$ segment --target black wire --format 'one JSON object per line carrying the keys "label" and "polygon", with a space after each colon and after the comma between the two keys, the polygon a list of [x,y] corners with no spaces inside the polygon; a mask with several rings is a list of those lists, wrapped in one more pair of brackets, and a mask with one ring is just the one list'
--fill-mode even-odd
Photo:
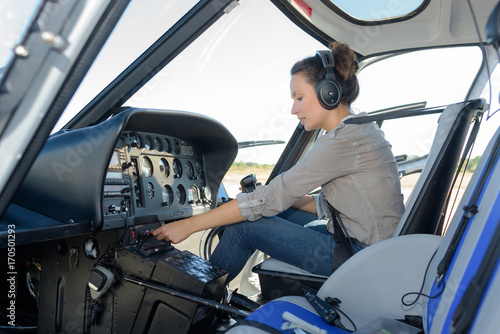
{"label": "black wire", "polygon": [[[487,71],[488,75],[489,91],[489,100],[491,106],[492,95],[492,91],[491,78],[490,70],[486,55],[486,50],[483,43],[479,27],[477,21],[475,13],[471,4],[470,0],[467,0],[467,1],[472,17],[476,32],[480,43],[480,47],[483,54],[483,59],[486,61],[484,61]],[[490,116],[489,109],[488,113],[487,120],[492,116],[491,114]]]}
{"label": "black wire", "polygon": [[347,329],[347,328],[340,323],[340,320],[339,323],[336,325],[340,328],[349,332],[352,332],[357,330],[357,328],[355,324],[351,318],[344,312],[338,307],[332,306],[335,310],[343,315],[350,323],[354,329],[352,330]]}
{"label": "black wire", "polygon": [[459,191],[462,185],[470,160],[475,144],[475,140],[471,146],[464,166],[463,167],[463,172],[461,172],[462,176],[461,176],[460,180],[455,197],[454,197],[452,205],[450,209],[450,213],[448,217],[447,218],[446,226],[448,228],[454,215],[452,214],[451,214],[454,210],[459,194]]}
{"label": "black wire", "polygon": [[110,244],[106,250],[100,258],[98,259],[96,264],[105,267],[110,268],[108,267],[113,266],[114,256],[114,252],[117,247],[122,243],[125,237],[128,233],[129,232],[128,223],[127,225],[124,229],[124,233],[123,234],[119,239],[119,240],[114,243]]}
{"label": "black wire", "polygon": [[[426,267],[423,280],[419,292],[410,292],[403,295],[401,299],[402,304],[407,307],[412,306],[416,303],[421,296],[430,299],[436,298],[442,294],[445,289],[445,281],[443,277],[443,280],[442,289],[440,292],[433,296],[427,295],[423,293],[422,292],[424,288],[427,275],[431,264],[437,252],[438,248],[433,254]],[[413,301],[409,303],[405,302],[404,298],[411,295],[417,295],[417,296],[414,301]]]}
{"label": "black wire", "polygon": [[340,328],[349,332],[352,332],[357,330],[357,328],[355,324],[352,320],[346,313],[341,310],[339,306],[341,302],[338,298],[326,297],[324,301],[337,312],[343,315],[350,323],[354,329],[354,330],[347,329],[341,322],[339,317],[334,323],[334,325]]}

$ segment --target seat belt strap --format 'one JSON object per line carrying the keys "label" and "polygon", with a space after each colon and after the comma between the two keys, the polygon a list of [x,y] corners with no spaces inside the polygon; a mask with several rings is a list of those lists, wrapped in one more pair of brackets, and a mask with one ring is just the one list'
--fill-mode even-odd
{"label": "seat belt strap", "polygon": [[341,219],[339,212],[328,203],[330,211],[331,219],[333,224],[334,230],[335,247],[334,251],[332,264],[332,268],[331,272],[333,272],[337,269],[355,253],[353,245],[346,229]]}

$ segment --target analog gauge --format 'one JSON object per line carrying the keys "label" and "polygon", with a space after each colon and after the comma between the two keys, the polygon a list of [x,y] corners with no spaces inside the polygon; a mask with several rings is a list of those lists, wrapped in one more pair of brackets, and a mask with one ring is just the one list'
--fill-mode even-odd
{"label": "analog gauge", "polygon": [[155,137],[154,142],[154,149],[159,152],[162,152],[163,150],[163,142],[161,138],[157,137]]}
{"label": "analog gauge", "polygon": [[200,162],[196,162],[195,165],[195,177],[197,178],[201,178],[203,174],[203,171],[202,166]]}
{"label": "analog gauge", "polygon": [[170,153],[171,153],[172,148],[171,145],[170,140],[168,138],[164,138],[164,151]]}
{"label": "analog gauge", "polygon": [[164,206],[169,206],[173,203],[173,199],[174,197],[172,188],[168,185],[167,185],[163,187],[162,192],[162,201]]}
{"label": "analog gauge", "polygon": [[194,186],[190,186],[187,191],[187,199],[189,204],[195,204],[199,202],[199,192],[197,187],[193,185]]}
{"label": "analog gauge", "polygon": [[209,203],[211,202],[212,198],[211,190],[209,186],[206,186],[202,188],[203,194],[202,192],[203,196],[204,202]]}
{"label": "analog gauge", "polygon": [[136,144],[132,146],[134,146],[138,148],[138,149],[142,149],[144,146],[144,142],[143,138],[139,135],[137,135],[136,138]]}
{"label": "analog gauge", "polygon": [[166,159],[164,158],[162,158],[159,163],[159,169],[163,176],[164,175],[167,179],[170,174],[170,167]]}
{"label": "analog gauge", "polygon": [[188,160],[185,164],[185,169],[187,177],[191,180],[195,179],[193,166],[191,162],[189,161]]}
{"label": "analog gauge", "polygon": [[147,196],[150,200],[151,199],[155,196],[154,188],[154,185],[150,182],[148,182],[146,186],[146,190]]}
{"label": "analog gauge", "polygon": [[173,139],[172,142],[172,152],[173,150],[174,154],[179,155],[181,150],[180,148],[180,144],[178,140],[177,139]]}
{"label": "analog gauge", "polygon": [[153,141],[151,137],[150,136],[146,136],[144,142],[144,148],[148,149],[146,150],[151,150],[153,146]]}
{"label": "analog gauge", "polygon": [[173,160],[173,168],[174,178],[180,178],[182,175],[182,166],[180,161],[177,158]]}
{"label": "analog gauge", "polygon": [[141,167],[142,171],[142,175],[143,175],[146,177],[151,177],[153,173],[153,165],[151,161],[148,157],[143,157]]}
{"label": "analog gauge", "polygon": [[183,185],[178,185],[176,189],[176,198],[178,203],[182,205],[186,202],[186,191]]}

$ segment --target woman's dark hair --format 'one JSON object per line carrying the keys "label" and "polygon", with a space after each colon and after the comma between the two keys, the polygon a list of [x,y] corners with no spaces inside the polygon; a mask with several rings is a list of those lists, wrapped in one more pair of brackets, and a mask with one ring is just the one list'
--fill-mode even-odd
{"label": "woman's dark hair", "polygon": [[[342,91],[342,97],[340,102],[350,106],[353,101],[359,96],[359,85],[356,74],[359,69],[358,61],[354,52],[347,44],[338,42],[332,42],[329,47],[333,54],[335,66],[334,71],[335,76],[341,87]],[[315,87],[320,80],[324,75],[324,68],[321,59],[317,56],[311,56],[295,63],[291,69],[291,76],[300,72],[304,74],[308,83]]]}

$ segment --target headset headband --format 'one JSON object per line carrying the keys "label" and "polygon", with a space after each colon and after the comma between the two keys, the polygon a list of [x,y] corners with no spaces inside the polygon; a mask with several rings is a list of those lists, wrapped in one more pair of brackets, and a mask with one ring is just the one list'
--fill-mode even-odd
{"label": "headset headband", "polygon": [[334,72],[335,65],[333,55],[331,51],[329,50],[320,50],[315,53],[319,56],[325,70],[325,75],[326,79],[336,79]]}

